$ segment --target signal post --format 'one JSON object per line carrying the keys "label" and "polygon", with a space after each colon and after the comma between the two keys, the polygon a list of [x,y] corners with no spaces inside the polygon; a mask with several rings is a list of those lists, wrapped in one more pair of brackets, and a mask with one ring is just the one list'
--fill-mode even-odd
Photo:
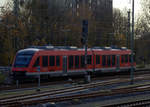
{"label": "signal post", "polygon": [[90,73],[91,72],[87,71],[87,50],[88,48],[87,43],[88,39],[87,41],[88,31],[88,20],[83,20],[82,23],[82,36],[81,41],[84,47],[85,51],[85,68],[86,72],[85,77],[85,82],[88,83],[92,80],[91,79]]}
{"label": "signal post", "polygon": [[86,0],[83,0],[82,3],[82,20],[83,18],[82,23],[82,36],[81,41],[85,50],[85,74],[86,72],[85,77],[85,82],[87,83],[91,82],[90,81],[91,76],[90,78],[90,73],[91,72],[87,71],[87,50],[88,48],[87,43],[88,39],[87,41],[88,33],[88,19],[87,21],[88,17],[87,19],[86,8]]}

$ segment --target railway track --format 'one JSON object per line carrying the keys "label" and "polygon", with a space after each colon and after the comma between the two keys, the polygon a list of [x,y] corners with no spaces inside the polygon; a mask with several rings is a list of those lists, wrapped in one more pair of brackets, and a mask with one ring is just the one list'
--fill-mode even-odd
{"label": "railway track", "polygon": [[[139,87],[138,86],[127,88],[114,89],[105,91],[104,92],[100,91],[96,91],[87,93],[79,94],[69,95],[57,96],[53,96],[46,98],[40,99],[42,98],[38,99],[30,99],[26,100],[24,99],[16,101],[14,101],[7,103],[9,102],[5,103],[1,103],[1,106],[14,107],[26,106],[39,104],[40,103],[55,102],[65,101],[69,100],[78,99],[83,99],[96,97],[111,96],[119,94],[125,94],[138,92],[149,91],[150,89],[150,83],[149,85],[145,85],[145,86],[144,85]],[[140,88],[143,87],[146,87],[144,88]]]}
{"label": "railway track", "polygon": [[[19,107],[25,105],[33,105],[39,103],[56,102],[69,100],[76,99],[90,98],[95,97],[104,96],[108,96],[118,94],[125,94],[124,92],[132,93],[133,92],[149,91],[150,89],[149,85],[148,87],[147,85],[146,88],[141,88],[137,89],[137,86],[129,89],[122,89],[123,91],[120,89],[109,90],[106,92],[97,91],[86,94],[87,93],[81,94],[75,94],[74,96],[74,93],[76,93],[88,90],[92,88],[100,87],[101,86],[105,86],[113,84],[128,82],[130,81],[130,79],[125,77],[129,75],[126,75],[117,79],[112,79],[108,81],[105,81],[93,83],[81,85],[65,88],[52,90],[36,93],[38,92],[36,92],[32,94],[20,95],[18,97],[18,95],[10,97],[1,98],[0,101],[0,106],[9,107],[14,107],[18,106]],[[137,76],[135,79],[135,81],[146,80],[150,80],[150,75],[146,75],[150,73],[146,73],[146,74],[141,77],[142,76]],[[142,74],[138,72],[136,75],[140,75]],[[141,87],[145,87],[144,84],[143,86],[139,86]],[[68,94],[73,94],[72,96]]]}
{"label": "railway track", "polygon": [[[92,83],[84,85],[75,86],[67,88],[55,90],[52,90],[44,92],[25,95],[9,97],[1,99],[0,100],[0,105],[3,106],[8,106],[12,107],[19,106],[17,107],[24,105],[33,105],[39,103],[55,102],[69,100],[76,99],[89,98],[101,96],[108,96],[118,94],[124,94],[134,92],[148,91],[150,88],[149,83],[146,87],[146,88],[138,88],[139,86],[136,86],[128,88],[114,89],[103,92],[101,91],[89,92],[87,95],[86,93],[80,94],[75,94],[75,95],[72,93],[76,93],[88,90],[91,88],[93,88],[101,86],[115,84],[123,82],[127,82],[130,80],[128,79],[117,79],[113,80],[107,81]],[[137,80],[142,80],[145,78],[141,78],[137,77]],[[139,87],[145,87],[145,86],[146,85],[142,85]],[[69,95],[72,94],[74,95]],[[147,78],[148,80],[148,77]]]}
{"label": "railway track", "polygon": [[82,91],[80,90],[85,90],[85,89],[99,86],[112,84],[117,82],[118,80],[117,79],[108,81],[104,82],[106,81],[102,82],[92,83],[84,85],[80,85],[67,88],[52,90],[39,93],[36,93],[36,96],[35,93],[26,95],[22,95],[18,96],[8,97],[0,99],[0,104],[5,103],[23,100],[35,98],[37,97],[41,97],[50,95],[61,94],[67,92],[80,91],[78,90]]}
{"label": "railway track", "polygon": [[[47,95],[48,92],[52,92],[62,90],[70,89],[75,88],[88,87],[89,88],[94,86],[90,86],[92,85],[96,85],[94,87],[97,85],[102,86],[109,85],[117,83],[119,83],[123,82],[121,83],[128,82],[131,80],[128,78],[123,78],[121,77],[117,79],[111,78],[107,78],[107,80],[105,83],[106,78],[101,81],[105,81],[104,82],[100,82],[92,83],[84,85],[73,86],[68,88],[59,89],[47,91],[41,92],[39,93],[42,94],[46,93]],[[20,99],[20,97],[29,96],[36,94],[38,93],[36,92],[32,94],[19,95],[18,97],[18,95],[10,97],[5,97],[7,98],[3,97],[5,98],[0,98],[0,101],[6,99],[15,98],[13,97]],[[148,75],[143,76],[145,77],[138,76],[134,79],[137,81],[144,80],[149,80],[150,78],[150,76]]]}
{"label": "railway track", "polygon": [[125,103],[117,104],[105,106],[102,107],[149,107],[150,105],[150,99],[146,99],[148,100],[142,100],[131,102]]}

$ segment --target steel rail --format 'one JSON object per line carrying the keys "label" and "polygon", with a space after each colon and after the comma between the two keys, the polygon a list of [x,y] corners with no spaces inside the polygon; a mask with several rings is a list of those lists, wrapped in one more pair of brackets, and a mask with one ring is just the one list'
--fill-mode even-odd
{"label": "steel rail", "polygon": [[89,98],[98,97],[107,96],[111,96],[121,94],[135,93],[138,92],[149,91],[150,89],[150,87],[144,88],[137,87],[135,88],[125,88],[110,90],[104,92],[98,91],[85,94],[68,95],[66,96],[60,96],[49,98],[35,100],[33,101],[34,100],[28,101],[21,101],[13,102],[8,104],[7,103],[8,107],[17,107],[24,106],[35,105],[40,103],[55,102],[66,101],[76,99],[82,99]]}
{"label": "steel rail", "polygon": [[141,100],[130,102],[118,104],[114,104],[105,106],[102,107],[146,107],[150,106],[150,99],[146,99],[148,100]]}

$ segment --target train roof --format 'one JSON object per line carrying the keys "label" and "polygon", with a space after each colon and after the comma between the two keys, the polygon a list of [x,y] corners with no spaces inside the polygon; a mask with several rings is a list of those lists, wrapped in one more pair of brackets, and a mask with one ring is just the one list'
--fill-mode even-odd
{"label": "train roof", "polygon": [[[17,52],[17,54],[24,55],[32,55],[37,52],[40,51],[48,51],[52,50],[61,51],[71,51],[69,50],[76,51],[85,51],[85,49],[83,48],[78,48],[74,46],[34,46],[24,49],[21,50]],[[89,48],[86,50],[91,51],[123,51],[121,50],[126,51],[131,51],[125,47],[119,48],[105,47],[92,47],[94,48]]]}
{"label": "train roof", "polygon": [[[81,51],[86,49],[82,48],[78,48],[74,46],[32,46],[24,50],[31,50],[35,51],[46,50],[77,50]],[[118,48],[114,47],[91,47],[93,48],[88,48],[88,50],[107,50],[114,51],[112,50],[116,51],[114,50],[118,51],[123,50],[127,50],[125,51],[130,50],[125,47]]]}
{"label": "train roof", "polygon": [[18,51],[17,54],[34,54],[34,53],[39,51],[41,49],[31,48],[26,48],[28,49],[23,49]]}

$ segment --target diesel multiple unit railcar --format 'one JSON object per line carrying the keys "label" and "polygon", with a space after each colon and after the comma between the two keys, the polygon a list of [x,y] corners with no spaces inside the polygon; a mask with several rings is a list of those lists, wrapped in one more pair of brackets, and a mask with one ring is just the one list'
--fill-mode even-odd
{"label": "diesel multiple unit railcar", "polygon": [[[78,75],[85,74],[87,70],[88,71],[93,72],[114,72],[129,71],[131,68],[131,50],[124,48],[104,48],[96,47],[87,49],[87,64],[85,68],[85,51],[83,48],[69,47],[64,47],[56,46],[58,47],[48,46],[34,46],[29,48],[18,51],[15,58],[12,69],[14,76],[32,76],[43,75],[52,76],[73,75]],[[135,64],[134,62],[134,66],[135,68]]]}

